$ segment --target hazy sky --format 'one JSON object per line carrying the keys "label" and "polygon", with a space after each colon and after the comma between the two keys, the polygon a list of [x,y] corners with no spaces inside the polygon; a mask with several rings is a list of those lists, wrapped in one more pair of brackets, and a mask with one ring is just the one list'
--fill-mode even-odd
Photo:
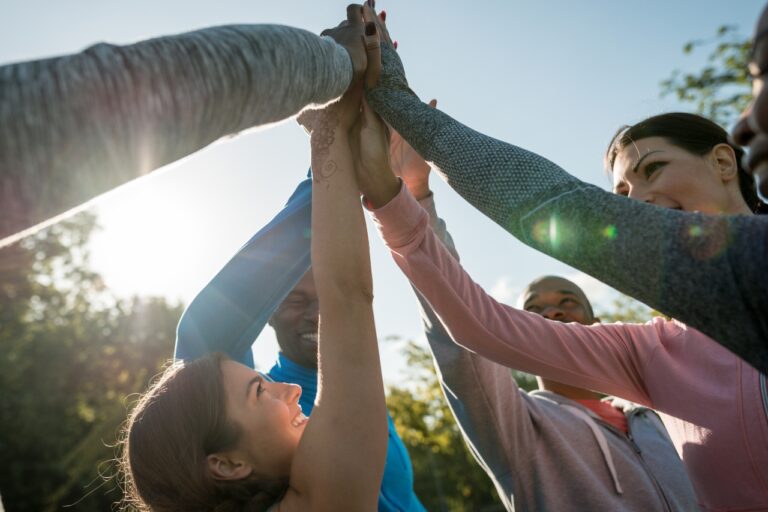
{"label": "hazy sky", "polygon": [[[439,108],[477,130],[544,155],[583,180],[608,188],[602,165],[603,152],[617,127],[663,111],[692,109],[671,97],[659,98],[659,83],[675,69],[700,69],[709,50],[685,57],[681,47],[690,40],[711,38],[721,24],[736,24],[742,34],[749,34],[764,2],[694,0],[629,2],[605,1],[429,1],[379,0],[376,8],[388,11],[387,23],[398,46],[412,87],[423,99],[438,98]],[[307,136],[293,121],[223,140],[161,171],[100,198],[94,206],[104,229],[92,240],[93,262],[111,288],[120,294],[160,294],[186,303],[247,239],[276,213],[309,167]],[[97,42],[123,43],[225,23],[281,23],[319,32],[343,19],[347,2],[327,1],[125,1],[70,0],[65,2],[0,0],[0,63],[72,53]],[[524,246],[464,202],[436,176],[432,179],[439,213],[445,218],[468,272],[499,299],[513,303],[519,290],[538,275],[556,273],[577,279],[596,303],[605,303],[611,292],[580,273]],[[421,339],[420,325],[412,292],[374,232],[370,231],[375,288],[375,310],[379,335]],[[382,343],[386,381],[398,381],[397,342]],[[257,362],[268,367],[275,351],[272,331],[268,327],[257,343]]]}

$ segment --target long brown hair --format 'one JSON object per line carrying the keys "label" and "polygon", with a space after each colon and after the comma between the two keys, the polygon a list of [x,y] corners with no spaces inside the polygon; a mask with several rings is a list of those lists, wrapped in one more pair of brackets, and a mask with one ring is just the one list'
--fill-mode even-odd
{"label": "long brown hair", "polygon": [[140,398],[130,413],[123,432],[120,462],[125,480],[125,508],[160,512],[183,511],[247,512],[264,511],[283,496],[288,486],[288,477],[268,481],[252,477],[235,481],[223,481],[213,478],[208,468],[207,455],[235,447],[241,435],[240,429],[227,418],[225,407],[226,402],[221,365],[227,356],[215,353],[188,363],[176,363],[169,366]]}
{"label": "long brown hair", "polygon": [[618,153],[635,141],[651,137],[660,137],[665,139],[670,143],[695,155],[702,156],[708,153],[717,145],[722,143],[727,144],[734,150],[738,168],[738,176],[740,191],[748,207],[754,212],[760,211],[762,205],[756,193],[754,178],[742,166],[743,149],[731,142],[726,131],[716,123],[702,116],[688,113],[671,112],[650,117],[633,125],[620,128],[612,139],[605,156],[605,163],[607,170],[611,172]]}

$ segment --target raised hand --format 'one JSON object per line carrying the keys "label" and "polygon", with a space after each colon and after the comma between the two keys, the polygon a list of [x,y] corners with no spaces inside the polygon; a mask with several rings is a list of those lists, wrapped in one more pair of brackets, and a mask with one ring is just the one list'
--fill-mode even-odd
{"label": "raised hand", "polygon": [[[428,163],[395,131],[391,129],[390,152],[390,160],[391,168],[395,175],[400,177],[410,192],[417,200],[422,199],[430,194],[429,181],[429,177],[431,169]],[[428,104],[434,109],[437,104],[437,100],[433,99]]]}
{"label": "raised hand", "polygon": [[365,197],[370,206],[377,208],[386,204],[397,194],[400,188],[399,181],[390,168],[389,139],[389,133],[387,127],[378,115],[363,101],[362,113],[356,126],[351,133],[350,143],[355,163],[355,170],[360,191]]}
{"label": "raised hand", "polygon": [[[380,34],[384,32],[384,37],[388,38],[383,21],[378,17],[373,9],[373,2],[366,2],[363,6],[356,4],[347,5],[347,17],[337,27],[324,30],[320,35],[326,35],[332,38],[349,52],[353,65],[353,79],[351,89],[360,79],[365,78],[367,87],[372,87],[377,83],[381,68],[380,43]],[[378,30],[379,25],[383,30]],[[377,23],[381,21],[381,25]]]}

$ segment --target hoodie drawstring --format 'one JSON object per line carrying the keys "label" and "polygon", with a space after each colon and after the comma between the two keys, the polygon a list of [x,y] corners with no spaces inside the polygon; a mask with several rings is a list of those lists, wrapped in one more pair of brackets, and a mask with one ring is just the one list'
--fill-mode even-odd
{"label": "hoodie drawstring", "polygon": [[606,438],[600,428],[592,418],[584,411],[574,406],[567,404],[560,404],[569,410],[586,422],[593,434],[600,448],[609,471],[612,477],[617,494],[624,494],[622,490]]}

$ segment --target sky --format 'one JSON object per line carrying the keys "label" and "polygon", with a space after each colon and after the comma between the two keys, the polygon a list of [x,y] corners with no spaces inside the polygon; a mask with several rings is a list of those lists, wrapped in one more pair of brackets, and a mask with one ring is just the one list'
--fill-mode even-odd
{"label": "sky", "polygon": [[[693,109],[670,96],[660,98],[660,83],[676,69],[696,71],[704,65],[707,49],[684,56],[682,46],[689,41],[711,38],[721,24],[736,25],[741,34],[749,34],[765,2],[754,0],[723,1],[695,0],[620,2],[603,0],[555,1],[378,0],[376,8],[386,10],[389,30],[395,40],[413,90],[425,100],[438,98],[438,108],[476,130],[546,156],[582,180],[609,189],[601,158],[611,137],[619,127],[665,111]],[[159,295],[187,304],[238,248],[277,212],[309,168],[307,135],[291,120],[221,140],[191,156],[98,198],[92,206],[102,227],[91,242],[93,268],[103,274],[107,286],[119,295]],[[343,20],[347,1],[308,1],[220,0],[213,2],[167,0],[122,2],[73,0],[67,2],[0,0],[0,64],[73,53],[98,42],[119,44],[221,24],[274,23],[295,26],[318,32]],[[471,207],[434,175],[431,179],[439,214],[445,219],[468,273],[497,299],[513,304],[526,284],[542,274],[561,274],[581,284],[598,310],[607,308],[615,292],[588,276],[526,247]],[[414,294],[369,224],[375,295],[374,308],[379,338],[398,337],[400,341],[381,341],[385,381],[396,385],[402,377],[402,359],[397,354],[405,340],[423,340]],[[269,368],[277,350],[269,327],[254,344],[257,366]]]}

